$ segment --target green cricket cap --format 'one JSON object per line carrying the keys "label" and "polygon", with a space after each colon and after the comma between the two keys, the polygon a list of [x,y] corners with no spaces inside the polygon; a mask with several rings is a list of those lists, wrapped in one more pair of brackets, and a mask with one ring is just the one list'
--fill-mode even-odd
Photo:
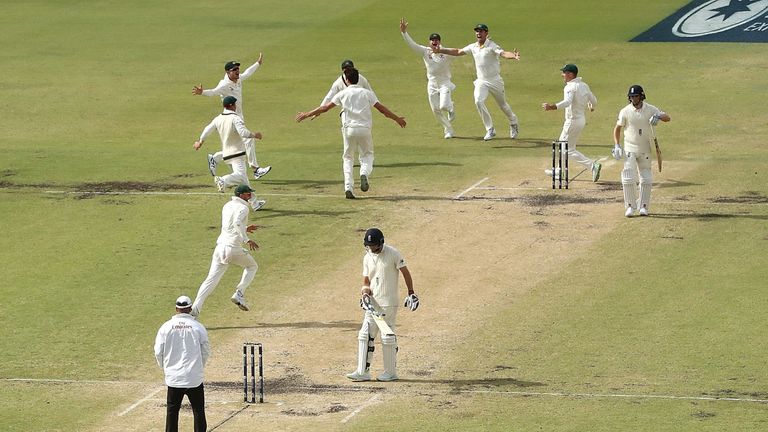
{"label": "green cricket cap", "polygon": [[562,72],[571,72],[575,74],[578,74],[578,67],[574,64],[565,64],[561,69]]}
{"label": "green cricket cap", "polygon": [[247,185],[240,185],[236,187],[234,191],[234,195],[238,196],[242,194],[247,193],[253,192],[253,190]]}

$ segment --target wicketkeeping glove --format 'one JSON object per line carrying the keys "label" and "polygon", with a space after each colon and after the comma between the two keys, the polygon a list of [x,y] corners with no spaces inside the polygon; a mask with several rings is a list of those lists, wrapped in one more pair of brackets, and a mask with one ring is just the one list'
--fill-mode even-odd
{"label": "wicketkeeping glove", "polygon": [[404,301],[404,307],[408,308],[412,311],[414,311],[418,308],[419,304],[419,300],[416,294],[411,294],[406,297]]}
{"label": "wicketkeeping glove", "polygon": [[617,144],[616,143],[612,151],[612,156],[617,160],[621,160],[623,156],[623,149]]}

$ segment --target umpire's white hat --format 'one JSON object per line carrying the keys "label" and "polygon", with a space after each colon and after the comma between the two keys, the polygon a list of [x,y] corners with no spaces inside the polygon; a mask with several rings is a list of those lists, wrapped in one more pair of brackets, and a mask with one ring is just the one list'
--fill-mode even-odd
{"label": "umpire's white hat", "polygon": [[177,298],[175,304],[176,308],[182,309],[187,308],[192,306],[192,301],[189,297],[184,295]]}

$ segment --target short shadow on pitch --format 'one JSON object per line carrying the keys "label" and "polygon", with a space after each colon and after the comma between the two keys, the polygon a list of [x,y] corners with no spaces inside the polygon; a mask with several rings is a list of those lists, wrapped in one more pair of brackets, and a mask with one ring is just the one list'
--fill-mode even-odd
{"label": "short shadow on pitch", "polygon": [[442,196],[410,196],[406,195],[392,196],[379,196],[367,198],[363,195],[359,193],[358,197],[363,198],[367,200],[371,200],[389,202],[416,201],[447,201],[452,199]]}
{"label": "short shadow on pitch", "polygon": [[469,387],[482,387],[486,388],[507,387],[525,388],[540,387],[546,387],[546,384],[540,382],[526,381],[513,378],[490,378],[468,379],[431,379],[401,378],[397,381],[404,382],[427,384],[438,384],[450,386],[455,390],[465,390]]}
{"label": "short shadow on pitch", "polygon": [[444,162],[436,161],[434,162],[405,162],[401,163],[381,164],[375,164],[375,168],[408,168],[424,166],[442,166],[459,167],[464,165],[458,163]]}
{"label": "short shadow on pitch", "polygon": [[264,180],[260,179],[259,182],[267,185],[276,186],[302,186],[306,188],[323,188],[329,186],[338,185],[343,182],[339,180],[316,180],[308,179],[298,180],[300,179],[292,180]]}
{"label": "short shadow on pitch", "polygon": [[269,208],[268,206],[258,211],[258,217],[260,220],[287,217],[315,216],[328,217],[337,217],[353,213],[355,212],[339,211],[315,210],[296,210],[274,209]]}
{"label": "short shadow on pitch", "polygon": [[233,326],[211,327],[207,327],[207,330],[211,331],[222,330],[245,329],[283,328],[308,329],[329,329],[333,328],[338,329],[359,330],[360,325],[359,321],[344,320],[346,321],[333,321],[327,322],[311,321],[280,323],[256,323],[250,326]]}
{"label": "short shadow on pitch", "polygon": [[515,139],[507,138],[495,138],[489,143],[495,144],[490,147],[493,148],[501,149],[510,148],[516,149],[535,148],[551,148],[552,144],[552,140],[548,140],[537,138],[525,139],[519,138]]}
{"label": "short shadow on pitch", "polygon": [[718,220],[737,219],[768,220],[768,215],[760,215],[745,213],[698,213],[694,212],[676,213],[662,213],[652,212],[648,217],[652,218],[667,219],[696,219],[702,222],[706,222]]}

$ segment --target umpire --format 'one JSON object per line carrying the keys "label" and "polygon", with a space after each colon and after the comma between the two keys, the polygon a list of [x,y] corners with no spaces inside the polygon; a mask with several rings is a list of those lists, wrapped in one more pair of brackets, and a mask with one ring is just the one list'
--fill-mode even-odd
{"label": "umpire", "polygon": [[206,328],[191,316],[192,302],[188,296],[182,296],[177,299],[175,304],[176,314],[161,326],[155,340],[154,351],[157,362],[164,370],[165,382],[168,387],[167,392],[167,399],[166,432],[178,432],[178,420],[179,412],[184,395],[187,395],[193,411],[195,432],[206,432],[207,424],[204,409],[205,403],[203,381],[203,368],[210,354],[209,341]]}

